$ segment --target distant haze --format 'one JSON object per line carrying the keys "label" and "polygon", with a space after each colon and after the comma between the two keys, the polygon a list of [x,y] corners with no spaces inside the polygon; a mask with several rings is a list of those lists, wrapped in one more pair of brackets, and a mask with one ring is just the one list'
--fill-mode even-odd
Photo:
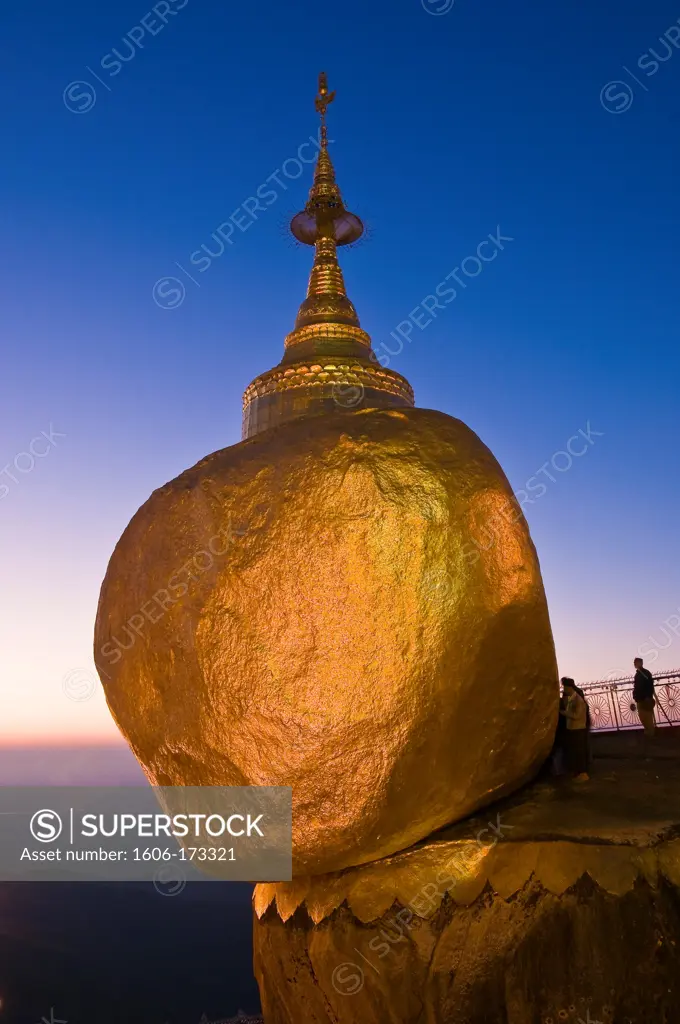
{"label": "distant haze", "polygon": [[143,785],[148,782],[139,765],[127,746],[121,743],[117,745],[63,745],[19,745],[0,747],[0,786],[13,786],[50,785],[57,786],[77,785],[124,786]]}

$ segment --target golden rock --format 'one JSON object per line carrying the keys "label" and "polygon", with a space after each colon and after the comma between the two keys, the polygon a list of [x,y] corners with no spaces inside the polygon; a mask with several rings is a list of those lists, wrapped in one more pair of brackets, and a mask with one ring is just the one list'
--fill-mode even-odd
{"label": "golden rock", "polygon": [[556,721],[556,666],[548,614],[535,550],[508,482],[491,453],[463,423],[436,411],[405,409],[347,413],[334,417],[304,417],[210,456],[153,495],[134,517],[115,550],[103,585],[96,628],[96,655],[111,711],[152,782],[159,785],[291,785],[293,789],[294,869],[297,874],[316,874],[364,863],[400,850],[521,785],[532,776],[549,751]]}
{"label": "golden rock", "polygon": [[345,289],[336,249],[359,238],[364,226],[344,205],[328,151],[325,115],[332,96],[322,75],[317,103],[322,119],[321,149],[307,206],[290,225],[297,240],[316,247],[309,287],[279,365],[251,382],[244,395],[243,442],[210,456],[152,495],[130,524],[115,550],[101,591],[94,654],[112,713],[152,782],[160,786],[287,785],[293,788],[293,869],[298,876],[334,871],[393,854],[516,788],[529,779],[549,752],[557,717],[557,667],[537,555],[507,479],[489,451],[464,424],[441,413],[413,408],[414,394],[404,376],[380,366]]}

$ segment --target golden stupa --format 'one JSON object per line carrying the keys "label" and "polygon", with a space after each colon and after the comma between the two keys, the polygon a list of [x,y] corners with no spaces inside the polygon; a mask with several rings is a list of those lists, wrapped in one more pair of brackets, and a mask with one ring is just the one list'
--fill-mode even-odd
{"label": "golden stupa", "polygon": [[328,93],[326,76],[321,74],[316,105],[321,117],[320,150],[313,183],[306,206],[291,222],[291,230],[297,241],[315,246],[315,257],[306,298],[300,307],[294,329],[285,340],[285,353],[279,365],[253,381],[244,394],[243,437],[248,438],[262,431],[303,415],[331,413],[338,409],[414,407],[413,391],[404,377],[380,366],[372,350],[370,337],[361,327],[355,308],[347,296],[342,273],[337,260],[337,247],[357,241],[363,233],[362,221],[345,208],[328,151],[326,112],[336,93]]}
{"label": "golden stupa", "polygon": [[244,395],[243,441],[209,456],[157,491],[135,515],[115,549],[103,584],[96,625],[95,652],[111,712],[151,781],[159,785],[290,785],[293,789],[293,852],[295,874],[320,874],[377,859],[402,849],[515,789],[533,776],[550,749],[557,716],[557,668],[537,555],[507,479],[490,451],[464,423],[439,412],[414,408],[412,388],[402,376],[379,366],[344,286],[336,249],[359,238],[363,225],[344,206],[328,151],[325,117],[332,96],[322,75],[316,104],[322,119],[322,143],[308,204],[291,222],[295,238],[316,248],[309,288],[280,364],[251,383]]}

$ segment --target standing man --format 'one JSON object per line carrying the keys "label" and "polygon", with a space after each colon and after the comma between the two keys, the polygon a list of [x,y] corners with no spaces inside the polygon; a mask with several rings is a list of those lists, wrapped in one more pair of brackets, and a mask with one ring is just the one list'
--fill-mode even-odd
{"label": "standing man", "polygon": [[636,705],[638,715],[644,728],[645,737],[651,740],[655,735],[655,721],[654,710],[656,702],[654,692],[654,680],[651,673],[643,667],[643,659],[638,657],[633,660],[636,671],[633,690],[633,699]]}

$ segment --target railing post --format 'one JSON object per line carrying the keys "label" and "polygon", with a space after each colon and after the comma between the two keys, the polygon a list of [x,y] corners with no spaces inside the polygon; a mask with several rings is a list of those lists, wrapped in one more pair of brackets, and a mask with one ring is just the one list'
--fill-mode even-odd
{"label": "railing post", "polygon": [[[673,725],[667,714],[665,710],[658,699],[655,700],[656,707],[660,708],[669,725]],[[668,693],[668,684],[665,684],[667,693]]]}
{"label": "railing post", "polygon": [[614,683],[609,689],[609,694],[614,713],[613,717],[616,724],[616,731],[622,731],[619,715],[618,702],[617,696],[618,688]]}

